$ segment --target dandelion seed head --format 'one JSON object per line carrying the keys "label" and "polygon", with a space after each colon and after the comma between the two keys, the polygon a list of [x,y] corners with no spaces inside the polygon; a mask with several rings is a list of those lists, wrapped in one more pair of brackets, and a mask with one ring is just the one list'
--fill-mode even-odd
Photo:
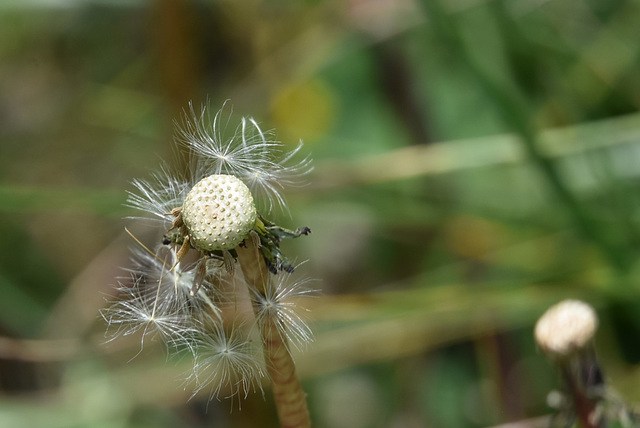
{"label": "dandelion seed head", "polygon": [[122,298],[101,313],[108,325],[107,334],[113,337],[141,334],[141,351],[147,338],[160,338],[172,352],[188,347],[194,358],[193,371],[188,380],[195,382],[195,393],[208,390],[210,398],[241,397],[261,387],[261,380],[265,375],[262,333],[267,329],[275,329],[285,342],[299,348],[312,339],[311,332],[301,314],[296,302],[310,292],[303,287],[306,281],[291,281],[288,273],[270,277],[267,293],[239,286],[243,279],[241,271],[235,268],[234,249],[255,229],[259,217],[264,224],[259,239],[264,247],[263,256],[274,255],[273,265],[288,271],[293,268],[279,250],[280,239],[309,234],[308,227],[292,231],[280,227],[261,215],[278,208],[288,211],[282,191],[287,187],[301,184],[300,179],[311,170],[310,157],[299,160],[302,143],[291,151],[274,139],[273,133],[263,131],[254,119],[245,117],[231,127],[231,110],[226,106],[213,114],[207,105],[196,113],[191,103],[181,124],[176,126],[175,141],[187,147],[189,154],[189,171],[183,175],[171,173],[166,163],[148,179],[133,180],[134,191],[129,192],[127,205],[144,213],[163,228],[163,246],[151,249],[129,233],[140,246],[133,249],[132,265],[128,270],[131,276],[118,287]]}
{"label": "dandelion seed head", "polygon": [[234,248],[243,241],[255,224],[257,216],[257,212],[251,193],[247,187],[240,179],[230,175],[216,174],[207,177],[198,182],[188,194],[184,203],[182,213],[182,218],[188,230],[192,245],[196,248],[203,251],[226,250]]}

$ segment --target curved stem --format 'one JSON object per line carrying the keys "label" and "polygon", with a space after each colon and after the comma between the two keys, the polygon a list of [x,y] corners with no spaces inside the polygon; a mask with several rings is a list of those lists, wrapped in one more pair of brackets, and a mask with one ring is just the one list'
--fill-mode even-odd
{"label": "curved stem", "polygon": [[[278,332],[274,322],[268,321],[261,328],[262,339],[264,347],[264,353],[268,371],[271,379],[273,392],[281,427],[286,428],[309,428],[311,424],[305,394],[297,376],[294,362],[285,339]],[[259,240],[245,239],[246,246],[241,246],[236,249],[238,257],[246,282],[260,293],[266,295],[270,273],[259,249]],[[254,312],[259,310],[254,302]]]}

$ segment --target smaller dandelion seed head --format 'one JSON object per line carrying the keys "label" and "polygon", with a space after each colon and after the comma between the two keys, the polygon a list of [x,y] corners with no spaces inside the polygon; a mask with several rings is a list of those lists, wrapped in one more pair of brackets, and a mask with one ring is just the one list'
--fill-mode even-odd
{"label": "smaller dandelion seed head", "polygon": [[259,343],[259,339],[248,335],[249,331],[241,326],[236,326],[226,331],[222,324],[217,323],[207,326],[205,334],[198,336],[196,344],[196,358],[194,362],[193,372],[189,380],[195,384],[193,396],[204,390],[208,390],[210,399],[215,398],[227,398],[235,396],[246,397],[250,392],[261,388],[261,380],[265,375],[264,362]]}
{"label": "smaller dandelion seed head", "polygon": [[226,250],[234,248],[243,241],[255,224],[257,216],[257,212],[251,193],[245,184],[239,179],[230,175],[211,175],[198,182],[188,194],[184,203],[182,213],[182,218],[188,230],[192,245],[196,248],[203,251]]}
{"label": "smaller dandelion seed head", "polygon": [[541,349],[553,357],[563,359],[581,351],[591,342],[597,329],[598,323],[596,312],[590,305],[578,300],[564,300],[548,309],[536,323],[534,334],[537,342]]}

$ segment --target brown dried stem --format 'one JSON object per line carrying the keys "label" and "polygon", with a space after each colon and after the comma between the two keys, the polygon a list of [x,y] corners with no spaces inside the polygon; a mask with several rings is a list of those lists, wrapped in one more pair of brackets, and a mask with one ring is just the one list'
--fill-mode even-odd
{"label": "brown dried stem", "polygon": [[[274,322],[265,319],[265,323],[261,326],[261,331],[264,348],[264,353],[268,371],[271,379],[273,392],[281,427],[286,428],[309,428],[311,424],[305,394],[296,373],[296,368],[285,338],[280,335]],[[259,241],[246,238],[245,245],[237,248],[238,259],[246,281],[260,293],[266,296],[270,273],[259,250]],[[254,311],[259,311],[254,301]]]}
{"label": "brown dried stem", "polygon": [[580,373],[589,372],[590,370],[583,367],[587,366],[580,356],[576,356],[576,364],[581,368],[577,370],[571,368],[569,363],[565,362],[561,367],[562,374],[569,392],[580,427],[585,428],[602,428],[604,425],[604,420],[599,420],[597,416],[598,397],[589,397],[589,385],[585,385],[584,379],[579,379]]}

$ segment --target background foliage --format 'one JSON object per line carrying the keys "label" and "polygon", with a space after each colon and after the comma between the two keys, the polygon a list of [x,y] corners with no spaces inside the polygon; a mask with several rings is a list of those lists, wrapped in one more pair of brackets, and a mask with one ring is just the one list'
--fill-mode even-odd
{"label": "background foliage", "polygon": [[161,344],[149,344],[140,355],[137,338],[104,344],[104,323],[97,315],[129,256],[125,223],[145,240],[154,239],[121,218],[131,214],[123,205],[131,179],[146,175],[172,154],[172,126],[189,100],[217,107],[229,98],[237,114],[251,115],[293,147],[301,138],[316,161],[308,186],[290,192],[291,218],[282,215],[281,223],[312,227],[312,236],[287,244],[310,275],[321,279],[322,295],[310,303],[316,343],[297,357],[316,427],[481,427],[548,414],[546,396],[557,385],[556,374],[532,344],[532,325],[547,306],[569,296],[591,302],[602,315],[597,347],[610,385],[631,401],[640,401],[640,305],[638,290],[640,115],[640,3],[636,0],[349,0],[345,1],[3,0],[0,7],[0,427],[271,427],[277,424],[269,396],[251,395],[237,412],[230,403],[188,398],[180,383],[187,361],[166,361]]}

